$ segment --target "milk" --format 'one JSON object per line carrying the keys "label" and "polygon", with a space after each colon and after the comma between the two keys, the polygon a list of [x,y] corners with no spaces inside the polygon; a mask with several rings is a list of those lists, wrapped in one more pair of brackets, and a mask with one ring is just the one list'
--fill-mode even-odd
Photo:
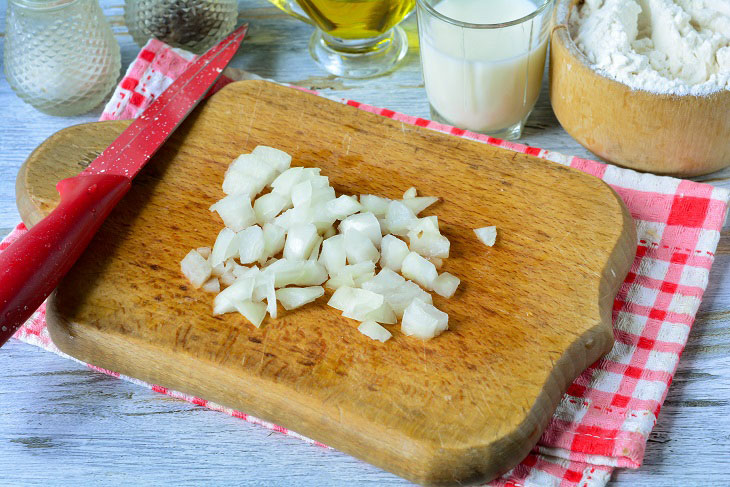
{"label": "milk", "polygon": [[[495,133],[520,124],[530,114],[539,94],[546,56],[547,26],[543,27],[543,16],[551,14],[549,8],[533,19],[511,26],[492,29],[477,29],[461,27],[424,15],[418,20],[421,31],[421,55],[425,85],[432,108],[448,123],[477,132]],[[443,0],[434,5],[435,10],[452,19],[475,24],[491,24],[513,21],[536,11],[537,5],[529,0]]]}

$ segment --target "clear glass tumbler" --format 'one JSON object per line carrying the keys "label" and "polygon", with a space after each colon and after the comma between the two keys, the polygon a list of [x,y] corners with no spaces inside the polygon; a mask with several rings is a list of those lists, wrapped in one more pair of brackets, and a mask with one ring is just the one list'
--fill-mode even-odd
{"label": "clear glass tumbler", "polygon": [[4,48],[4,72],[9,84],[19,97],[42,112],[60,116],[69,116],[88,112],[99,104],[115,85],[120,72],[120,48],[97,0],[8,0],[6,26],[7,33]]}
{"label": "clear glass tumbler", "polygon": [[124,18],[130,34],[138,45],[143,46],[152,36],[172,46],[184,49],[199,54],[210,48],[233,30],[237,22],[238,11],[237,0],[125,0]]}
{"label": "clear glass tumbler", "polygon": [[554,0],[417,0],[417,6],[421,59],[424,81],[433,119],[468,130],[510,140],[520,138],[525,123],[538,98],[543,78]]}

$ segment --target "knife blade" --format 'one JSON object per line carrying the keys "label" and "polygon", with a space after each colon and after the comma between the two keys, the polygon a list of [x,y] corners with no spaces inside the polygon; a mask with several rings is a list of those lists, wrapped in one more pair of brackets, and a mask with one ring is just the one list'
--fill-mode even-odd
{"label": "knife blade", "polygon": [[246,33],[248,25],[244,24],[196,60],[108,147],[85,169],[76,176],[59,182],[56,186],[61,200],[53,211],[0,254],[0,347],[21,326],[44,301],[80,256],[105,219],[130,188],[133,179],[156,151],[203,98],[216,81],[239,47]]}

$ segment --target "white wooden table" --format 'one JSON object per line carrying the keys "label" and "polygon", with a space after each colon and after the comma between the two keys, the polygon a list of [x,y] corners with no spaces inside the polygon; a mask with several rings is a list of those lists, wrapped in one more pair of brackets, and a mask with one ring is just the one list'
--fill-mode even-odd
{"label": "white wooden table", "polygon": [[[106,376],[13,339],[0,350],[0,449],[4,456],[0,485],[168,485],[172,484],[325,486],[352,485],[407,485],[405,481],[344,454],[301,442],[210,410],[197,407]],[[726,226],[706,294],[676,376],[649,443],[643,468],[636,471],[622,470],[615,474],[612,486],[730,486],[730,274],[730,243]],[[251,22],[249,37],[231,65],[267,77],[415,115],[428,117],[428,107],[421,80],[414,17],[405,22],[412,46],[402,67],[392,75],[368,81],[346,81],[329,76],[311,61],[306,49],[311,27],[287,17],[263,0],[239,0],[240,18]],[[58,118],[41,114],[15,97],[4,77],[0,81],[0,237],[6,235],[20,219],[15,206],[14,183],[17,170],[31,151],[44,139],[65,126],[96,120],[101,109],[80,117]],[[562,130],[551,109],[544,89],[521,142],[575,155],[594,157]],[[120,43],[124,70],[138,51],[124,27],[121,0],[101,0]],[[718,186],[730,187],[730,170],[699,179]],[[3,19],[7,0],[0,0]]]}

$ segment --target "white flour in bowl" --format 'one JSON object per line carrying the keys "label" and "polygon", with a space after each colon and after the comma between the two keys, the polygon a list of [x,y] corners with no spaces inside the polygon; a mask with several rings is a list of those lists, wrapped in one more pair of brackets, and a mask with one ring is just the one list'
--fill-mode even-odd
{"label": "white flour in bowl", "polygon": [[722,90],[730,90],[730,0],[587,0],[573,11],[569,22],[570,34],[578,48],[585,54],[596,71],[636,89],[657,93],[699,96]]}

